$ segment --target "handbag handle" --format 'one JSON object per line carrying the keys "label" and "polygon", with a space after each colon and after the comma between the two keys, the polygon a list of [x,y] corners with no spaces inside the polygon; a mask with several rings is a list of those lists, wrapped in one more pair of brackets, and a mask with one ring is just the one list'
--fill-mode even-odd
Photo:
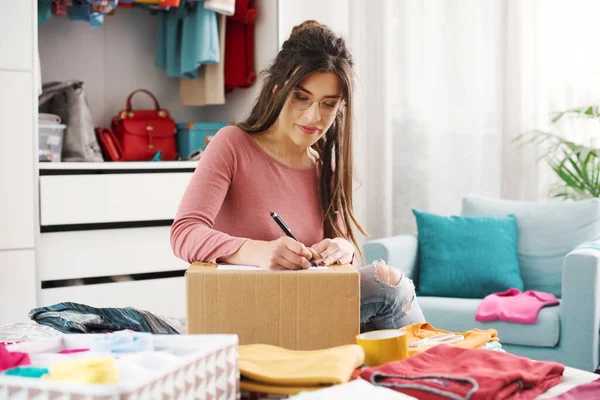
{"label": "handbag handle", "polygon": [[149,91],[145,89],[138,89],[134,91],[128,96],[126,103],[126,107],[127,111],[132,111],[132,108],[131,101],[133,97],[136,93],[141,92],[145,93],[150,96],[153,100],[157,111],[161,110],[160,106],[156,97]]}

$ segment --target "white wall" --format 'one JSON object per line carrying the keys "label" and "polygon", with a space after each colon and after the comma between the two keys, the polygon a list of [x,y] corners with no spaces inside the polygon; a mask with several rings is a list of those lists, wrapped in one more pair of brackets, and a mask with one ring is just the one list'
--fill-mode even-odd
{"label": "white wall", "polygon": [[35,134],[37,127],[34,118],[36,104],[34,94],[34,50],[36,44],[34,18],[36,11],[36,0],[22,0],[20,1],[3,2],[0,17],[0,118],[0,158],[1,162],[0,171],[0,324],[27,320],[27,312],[35,306],[35,231],[36,173],[34,168],[36,152]]}
{"label": "white wall", "polygon": [[[111,124],[109,120],[124,108],[127,95],[136,88],[146,88],[157,96],[162,107],[167,108],[177,122],[192,121],[220,121],[239,120],[246,116],[259,89],[258,82],[249,89],[237,89],[228,95],[224,106],[193,107],[182,107],[179,103],[179,80],[167,77],[164,71],[154,66],[155,50],[158,32],[157,18],[144,9],[135,8],[131,9],[118,9],[114,16],[105,17],[104,26],[93,29],[85,22],[53,17],[39,28],[39,43],[43,83],[55,80],[80,79],[86,83],[85,91],[96,126]],[[255,67],[258,71],[266,67],[277,51],[277,2],[270,0],[256,0],[258,12],[255,30]],[[149,103],[141,93],[134,101],[134,107],[151,107]]]}
{"label": "white wall", "polygon": [[347,35],[349,28],[348,0],[304,0],[300,1],[294,0],[279,0],[279,23],[278,42],[280,47],[289,36],[293,27],[306,20],[314,19],[321,23],[328,25],[331,29],[343,35]]}

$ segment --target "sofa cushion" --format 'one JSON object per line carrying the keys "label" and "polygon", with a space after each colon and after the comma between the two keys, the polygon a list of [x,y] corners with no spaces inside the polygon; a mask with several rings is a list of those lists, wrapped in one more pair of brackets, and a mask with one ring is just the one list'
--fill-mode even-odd
{"label": "sofa cushion", "polygon": [[523,283],[520,276],[517,254],[517,226],[514,216],[500,217],[478,217],[442,216],[413,210],[418,225],[418,248],[419,254],[418,265],[418,292],[424,295],[466,298],[482,298],[489,294],[514,288],[523,290]]}
{"label": "sofa cushion", "polygon": [[560,305],[542,308],[538,316],[536,324],[520,324],[501,321],[479,322],[475,320],[475,315],[481,300],[475,299],[435,297],[424,296],[417,299],[422,309],[427,322],[437,328],[454,332],[463,332],[474,328],[485,329],[496,329],[501,344],[508,344],[535,347],[554,347],[559,343],[560,327],[559,319]]}
{"label": "sofa cushion", "polygon": [[473,195],[469,195],[463,199],[462,210],[462,216],[503,216],[511,214],[516,215],[518,230],[518,255],[521,273],[525,290],[537,290],[551,293],[562,298],[562,268],[565,255],[582,243],[600,239],[600,199],[593,199],[571,202],[549,203],[535,203],[496,199]]}

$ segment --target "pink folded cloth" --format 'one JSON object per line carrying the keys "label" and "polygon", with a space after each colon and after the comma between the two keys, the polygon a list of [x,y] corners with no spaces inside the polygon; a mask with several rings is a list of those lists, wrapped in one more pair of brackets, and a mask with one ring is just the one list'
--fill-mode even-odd
{"label": "pink folded cloth", "polygon": [[86,352],[90,350],[87,348],[78,348],[76,349],[65,349],[58,352],[58,354],[73,354],[77,353]]}
{"label": "pink folded cloth", "polygon": [[514,287],[504,292],[495,293],[487,296],[483,299],[478,308],[476,313],[475,320],[481,322],[499,320],[524,324],[536,324],[538,313],[543,307],[555,305],[559,304],[559,300],[552,294],[538,291],[529,290],[523,293]]}
{"label": "pink folded cloth", "polygon": [[600,378],[591,382],[581,385],[575,387],[555,397],[550,398],[549,400],[597,400],[600,396]]}
{"label": "pink folded cloth", "polygon": [[21,366],[30,365],[31,363],[28,353],[16,352],[11,352],[6,349],[4,345],[0,345],[0,372],[14,367]]}

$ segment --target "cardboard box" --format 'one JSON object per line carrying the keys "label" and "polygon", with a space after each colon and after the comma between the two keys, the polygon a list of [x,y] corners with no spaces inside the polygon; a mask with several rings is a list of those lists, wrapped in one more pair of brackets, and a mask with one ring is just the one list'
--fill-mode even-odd
{"label": "cardboard box", "polygon": [[[237,352],[237,337],[233,335],[153,335],[153,341],[156,351],[166,351],[181,357],[181,363],[164,370],[149,374],[134,380],[121,379],[120,384],[87,384],[18,377],[0,374],[0,400],[21,400],[25,399],[48,400],[168,400],[192,399],[239,400],[239,376]],[[64,349],[87,348],[94,338],[104,334],[70,334],[24,342],[7,346],[7,350],[25,352],[31,354],[55,353]]]}
{"label": "cardboard box", "polygon": [[359,274],[355,267],[348,265],[312,270],[290,271],[240,270],[219,270],[216,265],[195,263],[186,272],[187,302],[187,334],[211,333],[238,334],[240,344],[269,344],[295,350],[312,350],[357,343],[355,338],[360,328],[360,311]]}

